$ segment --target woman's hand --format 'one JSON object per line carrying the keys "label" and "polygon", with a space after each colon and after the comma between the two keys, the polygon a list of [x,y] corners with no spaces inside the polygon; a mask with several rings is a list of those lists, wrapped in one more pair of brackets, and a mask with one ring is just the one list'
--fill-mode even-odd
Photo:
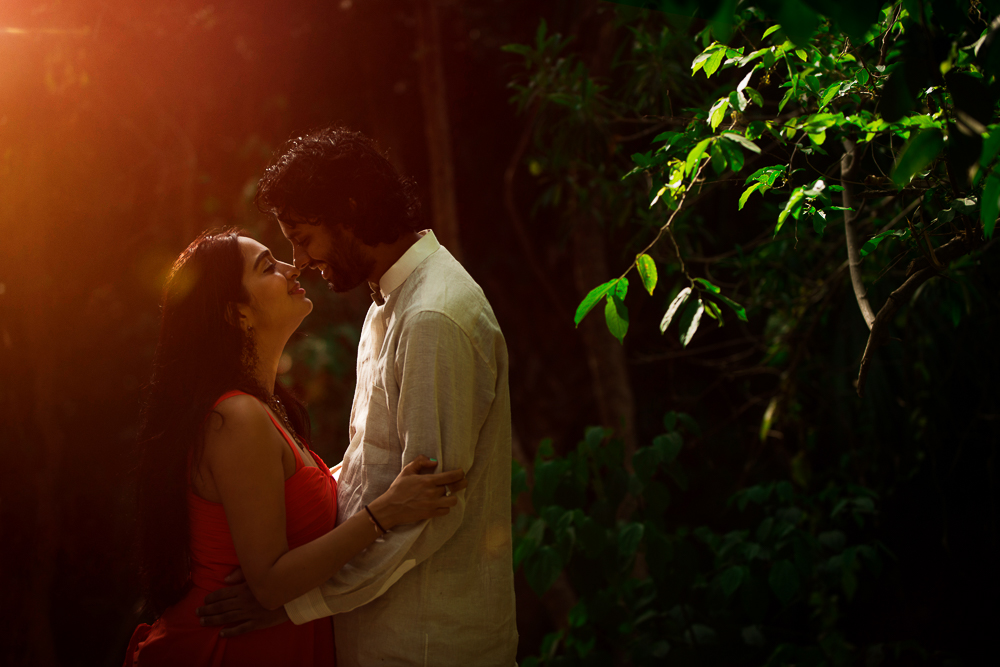
{"label": "woman's hand", "polygon": [[422,455],[403,468],[388,490],[370,504],[369,508],[383,527],[388,530],[399,524],[415,522],[434,517],[446,515],[457,502],[456,493],[466,488],[468,484],[463,470],[459,469],[437,474],[419,474],[422,469],[437,467],[437,461]]}

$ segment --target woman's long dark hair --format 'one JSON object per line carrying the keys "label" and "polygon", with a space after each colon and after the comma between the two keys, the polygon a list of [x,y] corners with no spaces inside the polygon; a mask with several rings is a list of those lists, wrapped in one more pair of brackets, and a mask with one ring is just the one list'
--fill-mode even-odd
{"label": "woman's long dark hair", "polygon": [[[162,321],[151,381],[148,386],[140,422],[137,491],[140,573],[145,595],[145,610],[157,615],[183,597],[189,585],[190,555],[187,495],[191,487],[191,467],[199,460],[204,444],[204,424],[216,400],[227,391],[239,389],[265,400],[268,392],[254,379],[253,368],[256,358],[253,339],[238,326],[237,304],[250,304],[251,296],[242,283],[244,260],[238,240],[240,232],[229,229],[203,233],[180,255],[169,274],[162,297]],[[309,421],[304,406],[278,381],[273,390],[286,407],[295,432],[304,440],[308,439]]]}

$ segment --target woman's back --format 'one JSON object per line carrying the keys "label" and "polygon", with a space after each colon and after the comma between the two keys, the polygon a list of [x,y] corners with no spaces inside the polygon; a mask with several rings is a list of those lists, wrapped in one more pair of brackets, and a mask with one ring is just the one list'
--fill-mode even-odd
{"label": "woman's back", "polygon": [[[149,666],[186,664],[199,665],[262,665],[285,664],[330,666],[334,664],[334,648],[331,625],[328,619],[297,626],[289,622],[232,638],[219,638],[220,628],[202,627],[195,612],[207,593],[225,586],[224,578],[240,565],[223,506],[200,497],[192,492],[187,495],[190,526],[191,586],[182,600],[169,608],[152,626],[142,625],[135,631],[126,656],[125,665]],[[286,531],[289,549],[294,549],[327,533],[336,526],[336,482],[316,453],[311,453],[319,467],[305,466],[295,444],[285,434],[268,411],[273,425],[283,436],[295,457],[295,471],[284,483]],[[229,392],[218,399],[216,405],[228,398],[243,392]]]}

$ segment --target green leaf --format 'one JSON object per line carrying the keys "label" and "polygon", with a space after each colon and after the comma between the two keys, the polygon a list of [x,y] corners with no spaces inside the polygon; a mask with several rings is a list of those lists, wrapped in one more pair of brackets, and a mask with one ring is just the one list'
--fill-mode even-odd
{"label": "green leaf", "polygon": [[727,159],[722,147],[722,142],[715,142],[711,145],[710,154],[712,168],[716,175],[720,175],[725,171],[727,164]]}
{"label": "green leaf", "polygon": [[748,102],[745,96],[739,91],[733,91],[728,96],[730,107],[742,112],[746,109]]}
{"label": "green leaf", "polygon": [[827,87],[822,93],[820,101],[820,108],[824,107],[832,101],[836,97],[840,90],[841,82],[837,82]]}
{"label": "green leaf", "polygon": [[769,583],[772,590],[783,604],[787,604],[799,590],[799,580],[798,575],[794,566],[790,561],[782,559],[776,562],[772,567],[769,576]]}
{"label": "green leaf", "polygon": [[519,541],[513,555],[514,567],[516,568],[524,559],[529,557],[534,554],[543,541],[546,526],[543,519],[537,518],[533,523],[523,538]]}
{"label": "green leaf", "polygon": [[765,172],[763,180],[764,185],[769,188],[773,187],[778,177],[784,177],[786,169],[785,165],[778,167],[773,167],[765,168]]}
{"label": "green leaf", "polygon": [[721,308],[713,301],[705,301],[706,313],[707,314],[718,322],[718,326],[722,327],[724,324]]}
{"label": "green leaf", "polygon": [[994,173],[989,176],[987,180],[983,191],[980,215],[984,231],[984,235],[986,239],[991,239],[996,224],[997,218],[1000,213],[1000,177]]}
{"label": "green leaf", "polygon": [[645,486],[656,470],[662,458],[661,452],[656,447],[641,447],[635,453],[632,460],[636,475]]}
{"label": "green leaf", "polygon": [[685,166],[685,175],[689,175],[695,171],[695,169],[700,161],[710,143],[714,142],[714,137],[709,137],[699,142],[689,153],[686,159]]}
{"label": "green leaf", "polygon": [[[751,102],[759,107],[763,107],[763,98],[761,94],[754,88],[747,86],[744,90],[748,97]],[[748,135],[750,133],[748,127]]]}
{"label": "green leaf", "polygon": [[745,136],[749,139],[753,140],[761,137],[767,129],[767,124],[761,121],[751,121],[745,131]]}
{"label": "green leaf", "polygon": [[715,131],[725,118],[726,112],[729,106],[729,100],[727,96],[718,100],[709,110],[709,123],[713,132]]}
{"label": "green leaf", "polygon": [[776,24],[771,26],[763,33],[762,37],[762,41],[775,32],[781,29],[781,25]]}
{"label": "green leaf", "polygon": [[735,593],[743,581],[747,569],[743,566],[732,566],[720,574],[719,578],[719,582],[724,593],[728,597]]}
{"label": "green leaf", "polygon": [[742,57],[737,61],[736,65],[738,68],[742,68],[754,60],[761,57],[765,53],[771,50],[768,48],[763,48],[752,52],[749,54]]}
{"label": "green leaf", "polygon": [[[658,435],[653,440],[653,445],[660,453],[663,462],[669,464],[676,460],[683,446],[683,442],[680,435],[675,432]],[[676,420],[676,413],[668,413],[668,415],[673,415]]]}
{"label": "green leaf", "polygon": [[745,206],[746,202],[751,194],[763,185],[759,181],[756,182],[744,191],[739,200],[739,204],[738,209],[741,210]]}
{"label": "green leaf", "polygon": [[623,344],[623,340],[627,332],[629,323],[629,316],[628,311],[622,300],[617,295],[609,294],[606,298],[605,314],[607,326],[610,332]]}
{"label": "green leaf", "polygon": [[630,557],[635,554],[641,542],[644,532],[644,526],[640,523],[634,522],[628,524],[619,531],[618,540],[619,554],[626,557]]}
{"label": "green leaf", "polygon": [[623,302],[628,292],[629,282],[627,278],[621,278],[616,280],[611,293]]}
{"label": "green leaf", "polygon": [[693,337],[699,326],[701,317],[704,311],[704,306],[700,298],[696,300],[689,301],[681,318],[680,325],[682,347],[686,347]]}
{"label": "green leaf", "polygon": [[713,75],[721,65],[726,54],[725,46],[719,45],[719,48],[714,51],[705,63],[703,68],[707,78]]}
{"label": "green leaf", "polygon": [[579,325],[583,318],[592,310],[594,306],[614,288],[618,280],[611,280],[591,290],[580,303],[576,311],[574,319],[575,325]]}
{"label": "green leaf", "polygon": [[667,131],[657,135],[653,140],[653,143],[663,142],[669,145],[672,141],[683,134],[675,131]]}
{"label": "green leaf", "polygon": [[547,30],[547,25],[546,20],[542,19],[536,31],[536,43],[538,50],[542,50],[545,44],[545,38]]}
{"label": "green leaf", "polygon": [[707,280],[702,278],[695,278],[695,281],[701,284],[709,291],[714,294],[720,293],[721,289],[713,284]]}
{"label": "green leaf", "polygon": [[723,152],[731,170],[735,174],[742,170],[745,160],[743,151],[739,149],[735,143],[730,141],[720,141],[713,145],[719,146],[721,151]]}
{"label": "green leaf", "polygon": [[654,259],[647,254],[643,253],[637,257],[637,268],[644,287],[652,295],[658,280],[657,268]]}
{"label": "green leaf", "polygon": [[692,77],[701,69],[703,68],[708,59],[712,56],[714,52],[711,46],[697,56],[695,58],[692,62]]}
{"label": "green leaf", "polygon": [[734,132],[724,132],[720,135],[724,138],[737,143],[749,150],[757,154],[761,154],[761,149],[752,141],[741,135]]}
{"label": "green leaf", "polygon": [[779,215],[774,234],[777,235],[790,214],[797,219],[801,211],[805,193],[803,187],[797,187],[792,193],[783,210]]}
{"label": "green leaf", "polygon": [[862,86],[866,86],[870,78],[870,74],[867,69],[862,67],[856,72],[855,76],[855,80]]}
{"label": "green leaf", "polygon": [[[673,432],[676,428],[677,423],[678,419],[678,413],[674,411],[668,411],[664,416],[664,428],[669,432]],[[654,441],[655,444],[655,438]]]}
{"label": "green leaf", "polygon": [[915,175],[925,169],[941,152],[944,146],[944,140],[942,132],[936,128],[923,130],[915,136],[904,149],[897,161],[892,172],[891,177],[895,184],[901,188],[908,184]]}
{"label": "green leaf", "polygon": [[804,195],[809,198],[816,198],[827,188],[825,181],[822,179],[818,179],[802,191]]}
{"label": "green leaf", "polygon": [[651,208],[659,201],[663,194],[667,193],[669,187],[665,185],[660,188],[648,207]]}
{"label": "green leaf", "polygon": [[645,168],[649,167],[652,161],[651,157],[649,153],[634,153],[631,157],[634,163],[640,167],[645,169]]}
{"label": "green leaf", "polygon": [[721,294],[717,294],[717,298],[723,302],[735,312],[740,320],[747,322],[748,320],[745,308],[736,302]]}
{"label": "green leaf", "polygon": [[909,230],[890,230],[876,235],[867,241],[865,243],[860,250],[860,256],[863,258],[875,250],[882,240],[889,237],[904,237],[909,234]]}
{"label": "green leaf", "polygon": [[995,127],[990,130],[989,136],[984,138],[979,164],[982,169],[987,169],[1000,150],[1000,128]]}
{"label": "green leaf", "polygon": [[818,209],[812,219],[814,231],[821,236],[824,232],[827,224],[826,213],[823,209]]}
{"label": "green leaf", "polygon": [[762,183],[762,188],[771,188],[778,177],[782,176],[786,170],[786,166],[772,166],[759,169],[746,179],[745,184],[749,184],[752,179]]}
{"label": "green leaf", "polygon": [[669,326],[678,311],[688,299],[692,291],[691,287],[686,287],[679,292],[669,306],[660,324],[660,329],[662,335]]}
{"label": "green leaf", "polygon": [[524,566],[524,570],[528,583],[539,596],[548,590],[558,577],[562,569],[563,564],[557,552],[552,547],[544,546],[528,557]]}
{"label": "green leaf", "polygon": [[765,69],[770,69],[774,66],[777,61],[777,47],[768,48],[762,56],[762,62]]}
{"label": "green leaf", "polygon": [[529,490],[526,471],[520,463],[516,459],[512,459],[511,490],[511,494],[512,502],[516,502],[517,498],[520,494]]}
{"label": "green leaf", "polygon": [[783,110],[784,106],[795,96],[796,92],[794,88],[790,87],[788,89],[780,102],[778,107],[779,113]]}
{"label": "green leaf", "polygon": [[500,47],[502,51],[509,52],[520,54],[526,56],[530,54],[532,50],[528,46],[520,44],[507,44]]}

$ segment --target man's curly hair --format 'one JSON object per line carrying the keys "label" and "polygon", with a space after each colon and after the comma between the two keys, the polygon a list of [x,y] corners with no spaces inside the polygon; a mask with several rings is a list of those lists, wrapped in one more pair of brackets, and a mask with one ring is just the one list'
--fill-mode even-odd
{"label": "man's curly hair", "polygon": [[285,224],[292,224],[287,215],[292,214],[310,224],[341,225],[353,232],[356,237],[369,246],[394,242],[404,233],[421,229],[419,200],[415,197],[413,180],[400,175],[371,139],[359,132],[336,125],[312,131],[287,141],[274,161],[268,166],[259,182],[255,202],[260,211],[278,216]]}

